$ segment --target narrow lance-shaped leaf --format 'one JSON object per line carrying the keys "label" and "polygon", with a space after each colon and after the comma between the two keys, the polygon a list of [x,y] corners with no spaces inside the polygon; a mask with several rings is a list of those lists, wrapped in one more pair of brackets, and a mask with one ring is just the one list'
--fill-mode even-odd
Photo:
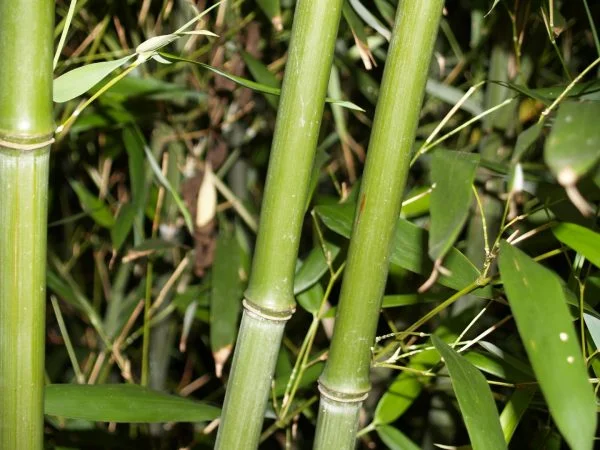
{"label": "narrow lance-shaped leaf", "polygon": [[131,423],[190,422],[204,422],[213,420],[219,416],[220,411],[217,407],[183,398],[154,391],[135,385],[125,384],[91,385],[53,384],[45,387],[45,414],[68,418],[104,422]]}
{"label": "narrow lance-shaped leaf", "polygon": [[235,234],[224,231],[218,237],[212,273],[212,289],[210,309],[210,333],[211,347],[216,367],[216,374],[220,377],[224,365],[232,351],[234,342],[237,332],[239,315],[242,304],[243,289],[242,270],[242,261],[241,250]]}
{"label": "narrow lance-shaped leaf", "polygon": [[420,448],[413,443],[410,439],[399,430],[391,426],[387,425],[383,425],[376,428],[378,434],[382,441],[387,445],[390,450],[417,450]]}
{"label": "narrow lance-shaped leaf", "polygon": [[[429,274],[432,269],[432,264],[427,255],[426,247],[427,243],[427,232],[408,221],[399,218],[395,234],[390,262],[410,271],[423,275]],[[445,259],[444,266],[452,273],[448,276],[442,274],[437,281],[441,284],[459,291],[476,280],[480,274],[473,264],[458,250],[452,248]],[[336,205],[318,206],[315,210],[327,228],[347,238],[350,237],[352,223],[355,208],[355,204]],[[474,291],[474,294],[486,298],[492,298],[491,288],[488,286]]]}
{"label": "narrow lance-shaped leaf", "polygon": [[280,0],[257,0],[258,5],[269,19],[270,19],[273,26],[277,31],[281,31],[283,28],[281,12]]}
{"label": "narrow lance-shaped leaf", "polygon": [[80,183],[76,181],[71,181],[71,185],[77,196],[85,212],[89,214],[98,225],[107,228],[111,228],[114,224],[114,218],[108,206],[100,199],[92,194]]}
{"label": "narrow lance-shaped leaf", "polygon": [[438,150],[433,153],[431,164],[431,178],[435,186],[431,196],[431,225],[429,237],[429,255],[433,261],[442,260],[452,247],[463,227],[468,216],[471,207],[472,187],[479,159],[479,155],[470,153],[442,150]]}
{"label": "narrow lance-shaped leaf", "polygon": [[313,248],[296,273],[294,281],[294,294],[297,294],[309,288],[322,278],[321,277],[328,271],[328,261],[333,262],[337,256],[340,250],[336,245],[326,242],[324,249],[319,246]]}
{"label": "narrow lance-shaped leaf", "polygon": [[600,268],[600,234],[582,226],[571,223],[561,223],[552,229],[556,238],[564,244],[580,253],[593,264]]}
{"label": "narrow lance-shaped leaf", "polygon": [[567,193],[572,202],[583,215],[591,215],[594,211],[577,190],[576,183],[591,170],[595,167],[600,159],[600,134],[597,128],[597,119],[600,114],[600,102],[566,102],[560,105],[551,133],[546,142],[544,153],[545,161],[561,185],[565,187]]}
{"label": "narrow lance-shaped leaf", "polygon": [[524,413],[528,408],[534,395],[537,390],[536,386],[527,386],[527,387],[517,389],[509,398],[500,416],[500,421],[506,442],[509,443]]}
{"label": "narrow lance-shaped leaf", "polygon": [[467,430],[474,450],[491,450],[507,448],[501,428],[497,409],[489,386],[483,375],[463,357],[451,348],[439,338],[435,334],[432,338],[433,343],[445,361]]}
{"label": "narrow lance-shaped leaf", "polygon": [[[253,90],[259,92],[279,96],[281,93],[281,89],[272,87],[230,74],[207,64],[162,52],[158,53],[167,60],[173,62],[184,62],[194,64],[232,81],[239,85]],[[364,109],[348,101],[327,98],[325,102],[336,104],[346,108],[364,112]]]}
{"label": "narrow lance-shaped leaf", "polygon": [[163,174],[159,166],[149,148],[145,145],[144,149],[146,156],[150,164],[150,166],[158,182],[169,192],[183,216],[186,225],[190,233],[193,233],[193,228],[191,216],[187,208],[178,193],[177,193]]}
{"label": "narrow lance-shaped leaf", "polygon": [[506,242],[501,242],[499,264],[501,278],[524,346],[555,423],[571,447],[576,450],[592,450],[596,423],[596,402],[592,387],[589,383],[586,368],[565,300],[565,296],[558,277],[522,252]]}
{"label": "narrow lance-shaped leaf", "polygon": [[65,73],[54,80],[53,87],[53,101],[59,103],[66,102],[83,94],[89,90],[118,68],[122,66],[135,55],[130,55],[113,61],[107,61],[85,65]]}

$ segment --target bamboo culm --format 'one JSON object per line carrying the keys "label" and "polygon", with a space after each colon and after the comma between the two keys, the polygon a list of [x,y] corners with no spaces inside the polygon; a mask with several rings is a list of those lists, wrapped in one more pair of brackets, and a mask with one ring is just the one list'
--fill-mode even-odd
{"label": "bamboo culm", "polygon": [[228,450],[255,449],[258,444],[276,362],[286,322],[295,310],[293,284],[302,224],[304,218],[311,172],[317,143],[343,0],[297,0],[288,54],[275,128],[255,250],[248,288],[245,294],[244,309],[226,392],[215,449]]}
{"label": "bamboo culm", "polygon": [[371,350],[374,341],[383,292],[386,284],[392,239],[400,212],[401,203],[427,77],[444,0],[403,0],[399,5],[379,95],[352,233],[329,356],[319,383],[321,397],[314,448],[318,450],[342,450],[354,448],[359,410],[370,389],[369,377]]}
{"label": "bamboo culm", "polygon": [[54,130],[52,98],[52,60],[55,0],[0,0],[0,341],[0,449],[36,450],[43,448],[43,397],[44,383],[46,252],[48,177],[50,147]]}

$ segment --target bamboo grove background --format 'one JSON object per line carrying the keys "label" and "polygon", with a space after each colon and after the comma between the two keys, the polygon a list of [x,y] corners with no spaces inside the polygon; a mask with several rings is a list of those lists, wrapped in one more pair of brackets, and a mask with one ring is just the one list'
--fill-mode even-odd
{"label": "bamboo grove background", "polygon": [[[39,9],[30,1],[0,0],[0,447],[69,449],[144,448],[343,448],[396,449],[471,448],[593,449],[595,444],[600,337],[600,235],[598,231],[600,117],[600,4],[585,0],[457,0],[422,2],[414,0],[330,1],[327,8],[318,0],[206,0],[48,1]],[[53,113],[49,109],[49,79],[53,79]],[[48,161],[52,122],[57,126]],[[42,240],[47,208],[47,246]],[[222,412],[226,391],[231,405]]]}

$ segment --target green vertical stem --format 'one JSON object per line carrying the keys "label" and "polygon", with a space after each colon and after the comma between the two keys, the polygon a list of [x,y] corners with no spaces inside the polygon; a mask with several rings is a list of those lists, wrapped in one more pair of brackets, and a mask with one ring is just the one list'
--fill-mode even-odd
{"label": "green vertical stem", "polygon": [[0,449],[41,449],[43,445],[43,417],[46,243],[49,152],[54,126],[52,115],[52,57],[54,10],[54,0],[0,0],[0,302]]}
{"label": "green vertical stem", "polygon": [[235,352],[216,444],[216,449],[252,449],[257,447],[277,356],[286,322],[291,316],[295,308],[293,285],[297,255],[309,184],[333,56],[334,46],[341,14],[342,0],[299,0],[297,3],[270,158],[258,234],[248,288],[245,294],[244,309],[238,342]]}
{"label": "green vertical stem", "polygon": [[397,222],[424,91],[444,0],[403,0],[399,5],[381,86],[351,239],[328,361],[319,382],[321,401],[314,448],[321,450],[354,448],[356,426],[349,425],[357,422],[360,408],[370,389],[369,375],[372,345],[374,341],[383,292],[386,284],[392,239]]}

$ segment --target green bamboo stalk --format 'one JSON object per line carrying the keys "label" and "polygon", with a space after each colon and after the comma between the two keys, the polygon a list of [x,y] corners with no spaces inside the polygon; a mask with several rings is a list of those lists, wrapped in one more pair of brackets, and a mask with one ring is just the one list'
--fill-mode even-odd
{"label": "green bamboo stalk", "polygon": [[370,389],[369,374],[371,354],[383,294],[387,277],[392,238],[400,211],[402,197],[431,58],[444,0],[403,0],[399,4],[374,120],[371,139],[357,207],[332,341],[326,366],[319,382],[321,397],[314,448],[318,450],[341,450],[354,448],[359,410]]}
{"label": "green bamboo stalk", "polygon": [[301,230],[307,198],[308,189],[333,56],[333,51],[341,14],[342,0],[298,0],[296,7],[288,57],[276,123],[261,213],[260,224],[248,288],[245,294],[244,309],[230,375],[216,444],[216,448],[224,450],[257,448],[276,360],[286,322],[294,312],[295,306],[293,283]]}
{"label": "green bamboo stalk", "polygon": [[43,449],[43,399],[44,377],[46,237],[49,153],[54,127],[52,111],[52,67],[54,0],[0,0],[0,418],[0,449]]}

